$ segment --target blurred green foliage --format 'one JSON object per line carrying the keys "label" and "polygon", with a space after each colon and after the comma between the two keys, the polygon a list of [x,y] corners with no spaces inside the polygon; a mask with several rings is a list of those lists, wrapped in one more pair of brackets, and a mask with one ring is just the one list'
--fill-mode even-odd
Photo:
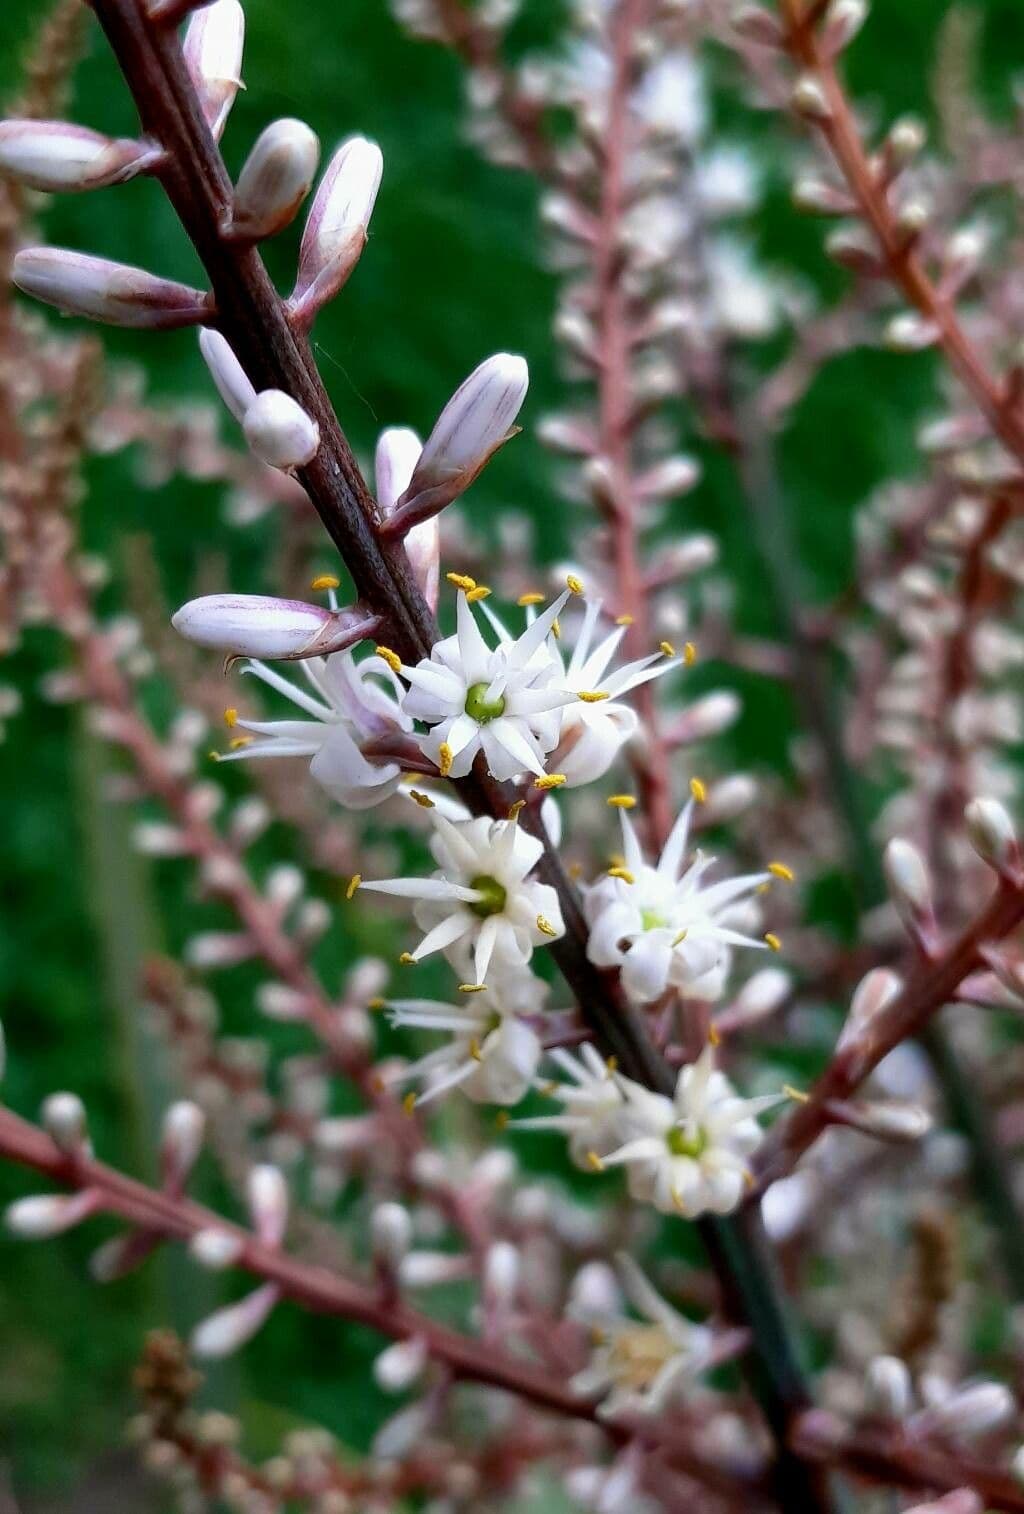
{"label": "blurred green foliage", "polygon": [[[460,137],[460,70],[443,52],[405,39],[380,0],[250,0],[245,92],[235,106],[224,149],[235,170],[260,128],[275,115],[301,114],[326,146],[356,130],[381,142],[387,169],[368,252],[344,295],[317,325],[317,355],[346,430],[365,456],[382,424],[429,425],[443,399],[478,359],[502,347],[527,353],[534,376],[523,436],[486,471],[467,505],[482,522],[510,503],[544,520],[545,546],[555,555],[566,541],[564,518],[531,423],[562,394],[548,336],[556,289],[537,255],[536,189],[526,178],[488,167]],[[147,948],[173,946],[203,917],[175,868],[154,872],[131,853],[130,817],[102,800],[111,760],[86,732],[80,715],[41,702],[36,686],[56,655],[50,634],[29,633],[8,674],[25,690],[26,707],[0,751],[0,785],[7,799],[0,854],[6,901],[0,947],[3,1018],[12,1051],[4,1098],[29,1114],[49,1089],[72,1086],[88,1101],[96,1145],[105,1156],[144,1172],[152,1169],[152,1096],[166,1090],[166,1076],[138,1020],[137,969]],[[215,1288],[169,1257],[118,1286],[99,1291],[87,1279],[91,1233],[33,1249],[0,1242],[0,1449],[22,1491],[71,1490],[103,1448],[115,1443],[130,1406],[130,1374],[144,1328],[170,1320],[183,1330],[215,1299]],[[813,591],[825,596],[848,580],[852,513],[877,478],[912,469],[912,425],[933,391],[930,362],[856,353],[835,364],[802,407],[780,450],[785,496]],[[268,1453],[296,1417],[326,1424],[354,1448],[364,1447],[385,1409],[367,1382],[374,1341],[357,1331],[311,1323],[284,1309],[243,1359],[217,1376],[218,1402],[243,1414],[251,1448]],[[261,524],[242,536],[222,523],[216,487],[181,482],[141,492],[124,457],[91,464],[84,516],[87,540],[124,566],[123,541],[133,533],[151,533],[169,598],[184,597],[200,554],[216,547],[231,560],[235,583],[257,588],[273,527]],[[202,282],[195,260],[157,186],[143,184],[53,204],[46,217],[47,239]],[[853,82],[882,118],[909,109],[928,113],[928,71],[942,6],[934,0],[880,6],[851,58]],[[721,535],[745,625],[762,630],[772,622],[734,478],[721,460],[709,459],[707,479],[679,514]],[[791,215],[771,127],[759,116],[755,125],[769,192],[764,213],[749,230],[769,258],[825,290],[840,287],[820,248],[820,232]],[[109,353],[144,365],[151,393],[171,398],[210,391],[191,335],[143,336],[113,332]],[[114,132],[133,131],[131,103],[95,26],[77,77],[75,117]],[[792,719],[778,689],[748,681],[737,755],[782,762]],[[1017,0],[978,4],[985,24],[983,87],[996,110],[1006,108],[1011,61],[996,39],[1020,34]],[[41,0],[7,0],[0,12],[0,94],[17,86],[19,53],[47,9]],[[524,50],[553,30],[558,11],[534,0],[515,36]],[[256,1023],[244,973],[226,993],[229,1022],[239,1030]],[[296,236],[272,244],[268,262],[283,284],[293,264]],[[722,118],[733,132],[747,119],[725,92]],[[4,1200],[32,1185],[3,1171],[0,1192]],[[334,982],[340,961],[324,966]]]}

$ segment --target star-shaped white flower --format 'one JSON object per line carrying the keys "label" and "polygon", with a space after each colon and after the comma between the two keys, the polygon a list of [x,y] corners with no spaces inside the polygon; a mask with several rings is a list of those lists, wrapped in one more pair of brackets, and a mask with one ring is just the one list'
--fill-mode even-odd
{"label": "star-shaped white flower", "polygon": [[559,729],[558,710],[575,698],[557,679],[561,664],[547,646],[553,626],[569,595],[567,590],[516,639],[501,639],[494,649],[487,645],[465,591],[460,589],[457,604],[457,632],[433,646],[430,657],[414,667],[400,665],[400,675],[411,685],[402,702],[405,713],[431,728],[418,739],[423,753],[437,763],[444,776],[461,777],[468,773],[479,751],[483,751],[490,773],[501,781],[510,780],[526,772],[539,776],[545,772],[545,758],[557,742]]}
{"label": "star-shaped white flower", "polygon": [[458,958],[471,949],[475,976],[475,987],[484,984],[492,960],[501,971],[528,963],[535,946],[565,934],[556,890],[529,877],[543,851],[543,842],[520,828],[517,815],[501,822],[482,817],[452,822],[436,809],[429,812],[435,829],[430,848],[439,868],[430,879],[399,878],[361,883],[361,888],[418,900],[414,913],[426,936],[408,957],[413,962],[442,949]]}
{"label": "star-shaped white flower", "polygon": [[303,687],[260,660],[250,659],[241,671],[252,674],[290,700],[307,718],[266,721],[248,720],[232,716],[231,724],[258,739],[237,746],[220,760],[297,756],[311,757],[310,775],[334,799],[352,809],[365,809],[380,803],[394,793],[401,779],[401,767],[394,761],[372,761],[362,754],[360,742],[410,730],[411,724],[395,697],[402,692],[385,660],[373,655],[358,663],[348,650],[300,661],[297,665],[309,688]]}
{"label": "star-shaped white flower", "polygon": [[578,1167],[592,1171],[602,1158],[622,1144],[628,1133],[622,1122],[625,1098],[610,1066],[590,1043],[582,1045],[578,1057],[563,1048],[551,1048],[548,1055],[568,1081],[541,1084],[541,1091],[562,1106],[560,1113],[515,1120],[510,1129],[560,1132],[568,1138],[570,1156]]}
{"label": "star-shaped white flower", "polygon": [[625,1078],[619,1079],[626,1105],[622,1121],[631,1133],[622,1146],[602,1158],[602,1166],[625,1165],[632,1197],[654,1205],[660,1212],[694,1218],[707,1211],[724,1215],[739,1206],[749,1174],[748,1160],[763,1138],[756,1115],[786,1100],[784,1094],[752,1098],[739,1097],[728,1078],[714,1066],[714,1049],[710,1045],[696,1062],[681,1069],[673,1098],[653,1092]]}
{"label": "star-shaped white flower", "polygon": [[620,967],[623,987],[635,1003],[651,1003],[671,987],[685,996],[714,1000],[723,992],[734,945],[764,948],[767,943],[735,928],[741,917],[749,917],[749,900],[772,876],[767,872],[745,875],[705,885],[704,878],[716,859],[698,853],[685,863],[694,801],[690,801],[679,816],[655,867],[645,861],[629,814],[621,810],[624,865],[584,891],[584,911],[589,926],[588,955],[598,967]]}

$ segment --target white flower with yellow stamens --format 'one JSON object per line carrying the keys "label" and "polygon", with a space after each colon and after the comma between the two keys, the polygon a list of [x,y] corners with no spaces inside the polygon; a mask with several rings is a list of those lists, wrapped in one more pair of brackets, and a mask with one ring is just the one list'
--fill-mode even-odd
{"label": "white flower with yellow stamens", "polygon": [[561,666],[548,645],[552,627],[570,594],[567,590],[515,640],[503,636],[496,648],[489,647],[477,623],[466,591],[460,588],[457,605],[457,633],[435,644],[429,657],[414,667],[400,665],[401,676],[411,685],[402,703],[405,713],[431,727],[419,740],[423,753],[438,764],[444,776],[461,777],[468,773],[479,751],[483,752],[490,774],[505,782],[526,772],[543,776],[546,755],[558,741],[560,708],[575,698],[557,679]]}
{"label": "white flower with yellow stamens", "polygon": [[598,1169],[602,1158],[621,1145],[628,1133],[622,1118],[625,1107],[624,1095],[609,1063],[589,1043],[582,1046],[577,1056],[562,1048],[554,1048],[547,1055],[568,1081],[541,1083],[541,1091],[562,1106],[559,1113],[527,1118],[512,1122],[511,1128],[530,1131],[555,1131],[567,1136],[571,1158],[577,1166],[586,1170]]}
{"label": "white flower with yellow stamens", "polygon": [[623,1123],[631,1133],[621,1146],[603,1157],[601,1166],[626,1166],[631,1196],[664,1212],[694,1218],[706,1212],[726,1214],[738,1207],[749,1177],[748,1161],[763,1137],[755,1116],[785,1100],[785,1094],[746,1099],[738,1095],[727,1077],[714,1066],[714,1049],[709,1045],[698,1060],[680,1071],[673,1098],[650,1091],[624,1078],[619,1080],[625,1100]]}
{"label": "white flower with yellow stamens", "polygon": [[680,815],[655,867],[645,862],[630,816],[621,809],[624,863],[584,891],[584,912],[589,927],[588,956],[599,967],[620,967],[624,989],[635,1003],[651,1003],[670,988],[687,996],[716,1001],[724,990],[734,945],[763,948],[776,942],[752,937],[737,930],[738,915],[748,916],[751,897],[773,876],[768,872],[749,874],[706,885],[703,878],[716,860],[697,852],[691,861],[685,862],[694,803],[691,799]]}
{"label": "white flower with yellow stamens", "polygon": [[541,1012],[548,987],[531,973],[520,971],[495,979],[488,988],[457,1005],[418,999],[403,999],[388,1001],[388,1017],[393,1027],[445,1032],[451,1039],[401,1071],[396,1081],[423,1080],[424,1090],[416,1101],[423,1104],[457,1087],[474,1102],[511,1106],[519,1102],[531,1086],[541,1057],[541,1042],[535,1030],[521,1015]]}
{"label": "white flower with yellow stamens", "polygon": [[604,1419],[623,1413],[656,1413],[667,1407],[713,1360],[714,1335],[711,1329],[687,1319],[664,1300],[628,1253],[618,1253],[616,1263],[624,1294],[645,1323],[614,1315],[575,1312],[577,1318],[591,1329],[595,1347],[589,1364],[571,1379],[571,1387],[581,1397],[603,1396],[600,1412]]}
{"label": "white flower with yellow stamens", "polygon": [[362,742],[409,731],[412,725],[395,697],[402,692],[385,660],[374,655],[357,663],[349,650],[300,661],[298,668],[308,687],[287,678],[261,660],[250,659],[241,670],[255,676],[294,703],[306,718],[265,721],[243,720],[230,711],[230,724],[257,739],[238,745],[221,760],[298,756],[310,757],[310,775],[333,799],[357,811],[379,804],[395,792],[402,776],[398,762],[369,760],[361,749]]}
{"label": "white flower with yellow stamens", "polygon": [[413,962],[440,950],[462,957],[471,950],[475,977],[475,987],[484,983],[492,961],[500,973],[529,962],[535,947],[565,934],[555,888],[529,878],[543,851],[543,842],[521,829],[515,817],[495,822],[483,817],[453,822],[434,808],[428,811],[435,828],[430,848],[439,870],[429,879],[398,878],[361,883],[362,889],[415,899],[414,917],[427,934],[407,959]]}

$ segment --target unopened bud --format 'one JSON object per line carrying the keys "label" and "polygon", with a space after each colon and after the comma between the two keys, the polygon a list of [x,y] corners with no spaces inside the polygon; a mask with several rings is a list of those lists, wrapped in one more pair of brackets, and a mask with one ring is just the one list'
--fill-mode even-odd
{"label": "unopened bud", "polygon": [[819,34],[819,45],[826,57],[833,58],[846,48],[858,33],[867,17],[868,11],[866,0],[832,0],[826,10]]}
{"label": "unopened bud", "polygon": [[902,990],[902,979],[888,968],[879,968],[871,971],[862,979],[853,994],[848,1014],[839,1039],[837,1049],[841,1051],[867,1036],[877,1017],[882,1014]]}
{"label": "unopened bud", "polygon": [[703,696],[693,702],[672,725],[669,734],[673,744],[680,745],[709,739],[726,731],[736,722],[742,712],[742,703],[738,695],[730,690],[716,690]]}
{"label": "unopened bud", "polygon": [[909,1369],[901,1359],[893,1356],[877,1356],[869,1363],[865,1379],[865,1391],[866,1407],[870,1413],[892,1420],[903,1420],[913,1407],[913,1387]]}
{"label": "unopened bud", "polygon": [[191,1171],[202,1149],[206,1120],[202,1109],[192,1101],[180,1100],[171,1105],[166,1112],[163,1124],[161,1146],[161,1157],[165,1181],[181,1185]]}
{"label": "unopened bud", "polygon": [[280,1246],[286,1229],[288,1210],[288,1189],[283,1175],[277,1167],[269,1164],[262,1164],[253,1168],[248,1178],[248,1201],[251,1218],[258,1237],[263,1244],[273,1247]]}
{"label": "unopened bud", "polygon": [[211,313],[211,302],[206,293],[153,275],[135,267],[58,248],[38,247],[20,251],[15,258],[11,278],[20,290],[66,313],[89,318],[114,326],[144,329],[173,329],[205,323]]}
{"label": "unopened bud", "polygon": [[186,639],[200,646],[232,655],[275,659],[292,657],[300,653],[324,633],[332,619],[332,612],[323,607],[299,601],[279,599],[270,596],[218,594],[190,600],[172,616],[172,625]]}
{"label": "unopened bud", "polygon": [[222,400],[235,419],[242,424],[247,412],[257,397],[256,389],[248,378],[230,345],[220,332],[207,328],[200,332],[199,339],[200,350]]}
{"label": "unopened bud", "polygon": [[792,980],[789,974],[778,968],[765,968],[754,974],[744,985],[735,999],[732,1008],[734,1014],[741,1018],[744,1025],[750,1025],[771,1016],[787,999],[792,989]]}
{"label": "unopened bud", "polygon": [[891,897],[901,917],[914,924],[932,913],[932,887],[929,873],[923,857],[908,841],[895,837],[886,847],[883,857],[883,866]]}
{"label": "unopened bud", "polygon": [[[393,512],[399,500],[408,489],[422,452],[422,444],[416,432],[407,428],[388,428],[379,436],[375,460],[375,477],[378,500],[385,519]],[[440,541],[439,522],[436,516],[432,516],[408,528],[402,539],[417,583],[431,609],[436,608],[439,587],[440,565]]]}
{"label": "unopened bud", "polygon": [[35,1240],[48,1239],[72,1228],[90,1215],[95,1207],[94,1195],[86,1191],[69,1196],[45,1194],[29,1196],[10,1205],[5,1212],[4,1222],[9,1232],[20,1239]]}
{"label": "unopened bud", "polygon": [[243,167],[236,186],[232,217],[232,234],[253,240],[271,237],[290,224],[310,189],[319,159],[319,138],[305,123],[295,118],[284,118],[272,123],[260,134]]}
{"label": "unopened bud", "polygon": [[806,119],[818,122],[828,121],[832,114],[825,91],[819,80],[813,74],[804,74],[798,79],[791,92],[791,103],[795,111]]}
{"label": "unopened bud", "polygon": [[196,1328],[191,1338],[191,1350],[200,1358],[219,1359],[228,1356],[246,1344],[263,1325],[279,1298],[279,1290],[275,1284],[265,1284],[236,1304],[215,1312]]}
{"label": "unopened bud", "polygon": [[733,30],[744,40],[753,44],[774,49],[784,46],[784,36],[782,28],[776,16],[769,11],[759,6],[750,4],[742,4],[735,9],[730,19]]}
{"label": "unopened bud", "polygon": [[194,1259],[209,1270],[224,1270],[234,1265],[239,1260],[245,1247],[244,1238],[227,1231],[212,1228],[196,1232],[189,1243],[189,1250]]}
{"label": "unopened bud", "polygon": [[377,144],[358,136],[343,143],[332,157],[315,196],[302,239],[297,282],[292,297],[292,311],[300,322],[309,325],[318,310],[341,290],[356,265],[366,243],[368,227],[382,177],[384,160]]}
{"label": "unopened bud", "polygon": [[701,471],[699,463],[690,457],[678,455],[666,459],[641,475],[637,482],[638,491],[644,498],[661,500],[674,498],[690,491],[699,480]]}
{"label": "unopened bud", "polygon": [[977,1382],[955,1390],[939,1403],[924,1411],[928,1422],[939,1430],[961,1439],[970,1439],[988,1434],[1002,1427],[1015,1418],[1017,1411],[1014,1396],[1006,1386],[994,1382]]}
{"label": "unopened bud", "polygon": [[582,1266],[573,1279],[569,1295],[567,1312],[585,1320],[589,1318],[612,1317],[622,1312],[622,1292],[613,1268],[605,1261],[592,1261]]}
{"label": "unopened bud", "polygon": [[1013,821],[1004,806],[996,800],[987,798],[974,798],[965,808],[965,820],[969,840],[981,859],[999,871],[1019,868],[1021,859],[1020,848]]}
{"label": "unopened bud", "polygon": [[48,1134],[61,1151],[70,1156],[82,1154],[86,1144],[87,1118],[84,1105],[77,1095],[67,1092],[58,1092],[47,1097],[43,1104],[41,1113],[42,1123]]}
{"label": "unopened bud", "polygon": [[483,1277],[483,1290],[489,1305],[506,1308],[513,1303],[519,1283],[520,1271],[520,1259],[518,1249],[509,1242],[499,1241],[490,1246],[485,1257]]}
{"label": "unopened bud", "polygon": [[378,1265],[389,1271],[394,1271],[408,1253],[412,1238],[412,1223],[407,1210],[397,1203],[390,1202],[375,1206],[371,1218],[371,1241],[374,1258]]}
{"label": "unopened bud", "polygon": [[911,353],[924,350],[938,342],[940,333],[935,323],[913,312],[902,312],[891,319],[886,326],[884,334],[885,345],[893,352],[902,353]]}
{"label": "unopened bud", "polygon": [[204,117],[215,140],[220,138],[241,83],[241,73],[245,27],[245,15],[239,0],[215,0],[191,17],[183,43],[184,61],[197,92]]}
{"label": "unopened bud", "polygon": [[395,1343],[378,1355],[373,1364],[373,1373],[378,1386],[385,1392],[398,1393],[411,1388],[422,1374],[429,1358],[426,1342],[419,1337]]}
{"label": "unopened bud", "polygon": [[90,190],[128,181],[159,157],[159,150],[137,140],[111,138],[88,128],[64,122],[13,119],[0,122],[0,170],[32,189],[49,192]]}
{"label": "unopened bud", "polygon": [[303,466],[312,460],[319,448],[320,440],[319,426],[292,397],[277,388],[259,392],[246,412],[243,421],[243,428],[248,444],[255,455],[269,466],[285,470]]}
{"label": "unopened bud", "polygon": [[899,164],[905,164],[918,155],[923,149],[927,140],[927,132],[924,123],[917,118],[908,116],[901,119],[894,124],[887,137],[886,144],[891,157]]}

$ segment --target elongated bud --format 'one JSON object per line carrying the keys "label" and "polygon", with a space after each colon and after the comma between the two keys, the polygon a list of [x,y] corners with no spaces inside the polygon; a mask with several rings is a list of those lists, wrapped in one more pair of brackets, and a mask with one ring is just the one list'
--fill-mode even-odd
{"label": "elongated bud", "polygon": [[906,1510],[906,1514],[983,1514],[985,1506],[984,1501],[972,1488],[962,1487],[928,1503],[915,1505]]}
{"label": "elongated bud", "polygon": [[807,119],[820,123],[830,119],[831,111],[826,94],[819,80],[812,74],[808,73],[801,76],[794,85],[791,95],[791,104],[797,113]]}
{"label": "elongated bud", "polygon": [[171,1105],[166,1112],[163,1124],[161,1146],[161,1159],[164,1181],[175,1186],[182,1185],[192,1169],[201,1151],[205,1132],[205,1116],[200,1107],[191,1101],[181,1100]]}
{"label": "elongated bud", "polygon": [[[407,490],[422,451],[422,444],[417,434],[409,428],[390,428],[382,432],[378,441],[375,460],[375,477],[379,504],[385,519],[393,512],[399,499]],[[404,545],[418,585],[431,609],[436,609],[439,586],[440,554],[440,535],[439,522],[435,516],[412,526],[404,536]]]}
{"label": "elongated bud", "polygon": [[785,41],[782,27],[776,16],[769,11],[759,6],[751,4],[740,4],[733,12],[730,18],[732,28],[744,40],[756,45],[772,49],[783,48]]}
{"label": "elongated bud", "polygon": [[909,1370],[902,1360],[893,1356],[880,1356],[872,1359],[868,1367],[865,1379],[866,1406],[870,1412],[886,1419],[901,1420],[909,1413],[913,1405],[913,1387]]}
{"label": "elongated bud", "polygon": [[87,1190],[70,1196],[46,1194],[29,1196],[10,1205],[5,1212],[4,1222],[10,1233],[21,1239],[36,1240],[47,1239],[69,1230],[91,1215],[95,1207],[95,1196]]}
{"label": "elongated bud", "polygon": [[245,15],[239,0],[215,0],[212,4],[196,12],[189,23],[183,44],[183,54],[186,66],[198,95],[203,113],[214,139],[220,138],[241,83],[241,73],[245,27]]}
{"label": "elongated bud", "polygon": [[59,248],[39,247],[19,251],[14,260],[12,279],[20,290],[70,315],[84,316],[114,326],[145,329],[172,329],[205,323],[212,313],[212,299],[201,291],[161,278],[134,267]]}
{"label": "elongated bud", "polygon": [[744,985],[735,999],[729,1013],[738,1023],[748,1027],[760,1022],[774,1014],[787,999],[792,989],[792,977],[779,968],[765,968],[754,974]]}
{"label": "elongated bud", "polygon": [[699,480],[701,471],[699,463],[694,459],[684,455],[678,455],[666,459],[645,472],[637,481],[638,490],[645,499],[660,500],[670,499],[689,492]]}
{"label": "elongated bud", "polygon": [[335,611],[301,601],[278,599],[270,596],[221,594],[200,597],[183,605],[172,618],[172,625],[183,636],[194,644],[230,655],[277,660],[296,660],[344,649],[373,634],[380,621],[355,609]]}
{"label": "elongated bud", "polygon": [[1002,804],[995,800],[986,798],[975,798],[965,808],[965,819],[968,835],[972,845],[982,860],[999,871],[1018,870],[1021,864],[1020,846],[1012,819]]}
{"label": "elongated bud", "polygon": [[245,1243],[242,1238],[227,1231],[212,1228],[196,1232],[189,1244],[189,1250],[194,1259],[208,1269],[218,1271],[227,1269],[237,1262],[244,1251]]}
{"label": "elongated bud", "polygon": [[291,301],[293,314],[300,323],[309,325],[318,310],[341,290],[356,265],[367,241],[367,231],[383,173],[383,156],[377,144],[357,136],[344,142],[333,155],[311,206],[300,249],[298,277]]}
{"label": "elongated bud", "polygon": [[194,1331],[191,1340],[191,1348],[198,1357],[209,1359],[219,1359],[230,1355],[248,1342],[261,1327],[278,1301],[280,1295],[276,1285],[268,1283],[248,1295],[238,1303],[216,1312],[203,1321]]}
{"label": "elongated bud", "polygon": [[88,128],[65,122],[13,119],[0,122],[0,170],[32,189],[49,192],[90,190],[128,181],[160,157],[159,149],[139,140],[111,138]]}
{"label": "elongated bud", "polygon": [[613,1268],[605,1261],[596,1260],[584,1264],[575,1275],[570,1288],[567,1312],[582,1319],[620,1314],[622,1310],[622,1292]]}
{"label": "elongated bud", "polygon": [[869,1037],[872,1025],[903,989],[902,979],[889,969],[879,968],[871,971],[862,979],[853,995],[847,1018],[838,1041],[837,1049],[841,1051],[849,1046]]}
{"label": "elongated bud", "polygon": [[483,1284],[484,1295],[490,1305],[497,1307],[508,1307],[514,1302],[519,1283],[521,1270],[519,1250],[508,1241],[498,1241],[489,1247],[484,1261]]}
{"label": "elongated bud", "polygon": [[918,850],[902,838],[895,838],[886,847],[883,858],[885,876],[894,905],[905,923],[916,929],[932,915],[932,885],[927,867]]}
{"label": "elongated bud", "polygon": [[819,44],[826,57],[834,58],[851,43],[863,25],[868,13],[867,0],[831,0],[825,14],[819,34]]}
{"label": "elongated bud", "polygon": [[230,345],[220,332],[207,328],[200,332],[199,341],[200,349],[220,396],[235,419],[241,424],[246,414],[256,399],[257,393]]}
{"label": "elongated bud", "polygon": [[1016,1414],[1016,1404],[1013,1394],[1003,1384],[992,1382],[980,1382],[967,1385],[953,1392],[939,1404],[930,1406],[923,1414],[930,1424],[959,1438],[968,1439],[989,1433],[1008,1423]]}
{"label": "elongated bud", "polygon": [[243,429],[250,448],[259,459],[270,466],[284,470],[304,466],[315,456],[320,444],[319,426],[292,397],[278,389],[269,389],[258,394],[244,416]]}
{"label": "elongated bud", "polygon": [[420,1338],[413,1338],[408,1340],[396,1342],[378,1355],[373,1364],[374,1379],[384,1392],[399,1393],[411,1388],[422,1374],[429,1357],[426,1342]]}
{"label": "elongated bud", "polygon": [[397,1203],[389,1202],[376,1206],[371,1215],[371,1241],[374,1258],[378,1265],[388,1271],[395,1271],[408,1252],[412,1238],[412,1223],[407,1210]]}
{"label": "elongated bud", "polygon": [[673,745],[680,745],[705,740],[720,734],[731,727],[741,715],[742,703],[738,695],[730,690],[718,690],[709,693],[696,700],[674,721],[666,734]]}
{"label": "elongated bud", "polygon": [[252,1169],[248,1182],[248,1203],[254,1227],[262,1244],[278,1247],[283,1238],[287,1222],[288,1210],[288,1189],[282,1173],[276,1166],[263,1164]]}
{"label": "elongated bud", "polygon": [[271,237],[290,224],[310,189],[319,159],[319,138],[305,123],[295,118],[283,118],[272,123],[260,134],[243,167],[236,186],[232,220],[232,234],[254,240]]}
{"label": "elongated bud", "polygon": [[933,1123],[931,1115],[921,1106],[893,1100],[859,1103],[837,1103],[829,1106],[829,1115],[833,1122],[855,1129],[876,1139],[900,1143],[911,1143],[920,1140],[931,1130]]}
{"label": "elongated bud", "polygon": [[515,434],[513,425],[525,398],[529,382],[528,367],[524,358],[501,352],[482,362],[466,379],[445,406],[424,447],[409,484],[399,503],[398,518],[404,517],[406,507],[418,514],[435,513],[466,490],[496,451]]}
{"label": "elongated bud", "polygon": [[67,1092],[58,1092],[47,1097],[43,1104],[41,1114],[44,1128],[61,1151],[70,1156],[82,1154],[87,1150],[87,1117],[84,1105],[77,1095]]}

